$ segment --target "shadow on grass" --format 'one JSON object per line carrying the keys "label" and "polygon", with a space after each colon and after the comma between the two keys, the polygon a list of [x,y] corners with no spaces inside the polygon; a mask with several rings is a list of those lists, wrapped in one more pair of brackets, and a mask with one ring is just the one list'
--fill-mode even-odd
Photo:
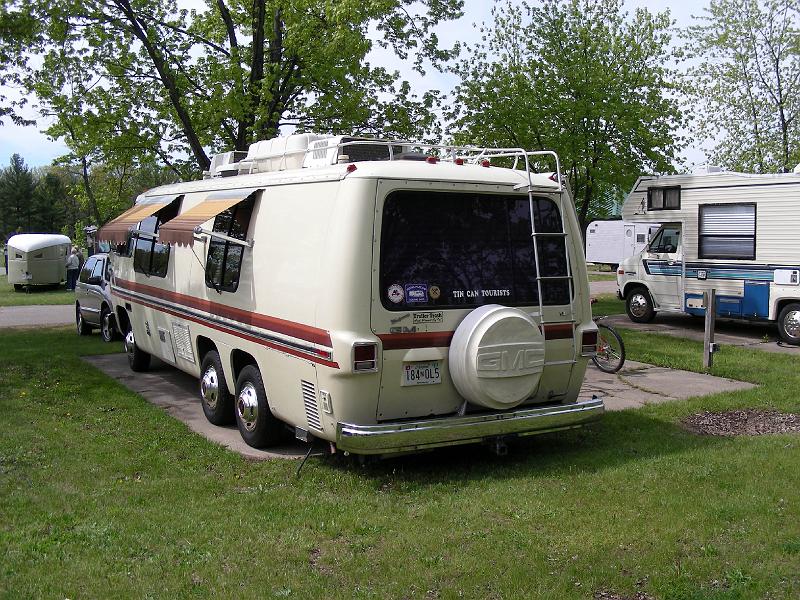
{"label": "shadow on grass", "polygon": [[548,477],[579,472],[595,472],[617,467],[622,464],[686,452],[726,442],[719,439],[693,435],[669,421],[658,419],[636,410],[628,410],[607,414],[598,422],[583,428],[508,440],[508,455],[496,456],[486,445],[474,444],[438,449],[428,452],[369,462],[363,467],[354,457],[322,459],[330,466],[347,471],[360,471],[364,476],[380,479],[391,473],[393,478],[423,485],[427,482],[446,482],[457,483],[466,479],[474,480],[482,478]]}

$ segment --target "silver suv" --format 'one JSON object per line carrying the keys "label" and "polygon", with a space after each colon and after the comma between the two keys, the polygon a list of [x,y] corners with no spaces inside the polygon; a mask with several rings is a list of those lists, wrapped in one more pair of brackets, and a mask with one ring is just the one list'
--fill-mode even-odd
{"label": "silver suv", "polygon": [[117,338],[117,329],[114,316],[113,304],[110,293],[111,266],[108,254],[96,254],[88,258],[81,271],[75,288],[76,302],[76,323],[78,335],[89,335],[93,328],[99,328],[103,341],[110,342]]}

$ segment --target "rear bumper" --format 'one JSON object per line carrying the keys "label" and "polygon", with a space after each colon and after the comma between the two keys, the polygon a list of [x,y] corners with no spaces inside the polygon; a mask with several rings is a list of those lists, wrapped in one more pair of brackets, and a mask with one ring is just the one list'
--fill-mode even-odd
{"label": "rear bumper", "polygon": [[414,451],[444,446],[477,442],[487,438],[509,435],[530,435],[578,427],[600,418],[604,412],[603,400],[594,398],[571,404],[522,409],[510,412],[439,418],[371,425],[337,424],[336,444],[339,450],[362,454],[387,454]]}

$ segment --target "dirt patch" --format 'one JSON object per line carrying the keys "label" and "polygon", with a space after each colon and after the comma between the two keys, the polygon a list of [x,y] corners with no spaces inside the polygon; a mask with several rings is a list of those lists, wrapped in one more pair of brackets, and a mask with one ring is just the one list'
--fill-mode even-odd
{"label": "dirt patch", "polygon": [[593,598],[595,600],[654,600],[652,596],[640,591],[630,595],[625,595],[610,591],[601,590],[594,593]]}
{"label": "dirt patch", "polygon": [[718,413],[708,412],[698,413],[685,418],[681,422],[684,428],[695,434],[702,435],[727,436],[777,434],[786,433],[800,433],[800,415],[775,411],[754,409],[744,409]]}

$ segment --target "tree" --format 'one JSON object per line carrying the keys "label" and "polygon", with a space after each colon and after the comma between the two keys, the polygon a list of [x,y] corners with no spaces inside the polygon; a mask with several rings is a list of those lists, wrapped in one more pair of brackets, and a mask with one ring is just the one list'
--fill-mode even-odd
{"label": "tree", "polygon": [[690,73],[699,107],[696,128],[701,137],[717,141],[710,160],[729,169],[750,172],[788,172],[800,159],[800,126],[797,119],[800,109],[800,0],[711,0],[705,14],[699,18],[701,23],[690,27],[686,33],[691,52],[702,61]]}
{"label": "tree", "polygon": [[28,232],[32,230],[33,220],[33,196],[35,184],[33,175],[20,155],[14,154],[11,158],[10,165],[0,171],[0,229],[6,236],[19,230]]}
{"label": "tree", "polygon": [[441,21],[459,16],[463,0],[254,0],[250,2],[207,1],[204,10],[181,9],[175,0],[103,0],[88,3],[76,0],[9,0],[0,12],[0,58],[6,57],[0,72],[0,83],[13,84],[35,94],[44,113],[56,119],[48,134],[64,138],[79,162],[129,163],[131,156],[160,159],[180,175],[210,166],[208,153],[224,149],[246,150],[252,141],[275,136],[281,126],[289,123],[321,131],[415,135],[431,125],[437,93],[431,92],[417,99],[398,75],[364,61],[372,46],[370,30],[381,36],[380,43],[405,59],[413,55],[413,63],[421,72],[426,59],[437,63],[450,55],[441,49],[432,28]]}
{"label": "tree", "polygon": [[462,78],[455,91],[455,109],[450,113],[457,142],[557,151],[576,199],[581,223],[584,227],[593,215],[603,215],[615,198],[629,189],[638,175],[645,171],[672,172],[679,141],[675,133],[683,119],[675,94],[675,74],[667,65],[669,50],[669,14],[654,15],[638,9],[631,19],[622,11],[622,0],[544,0],[536,5],[507,2],[493,8],[494,24],[482,26],[483,42],[471,51],[469,61],[452,69]]}

